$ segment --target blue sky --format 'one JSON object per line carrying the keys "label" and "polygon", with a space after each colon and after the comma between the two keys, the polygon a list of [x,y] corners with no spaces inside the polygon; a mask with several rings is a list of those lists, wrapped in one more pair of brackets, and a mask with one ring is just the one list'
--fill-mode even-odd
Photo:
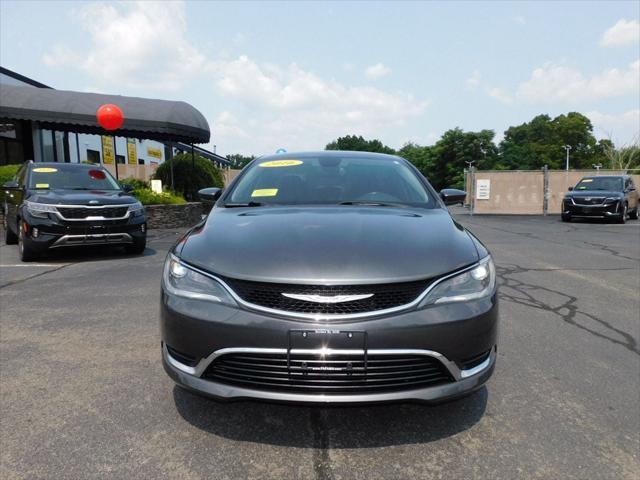
{"label": "blue sky", "polygon": [[539,113],[557,114],[580,110],[592,119],[597,137],[611,137],[619,144],[632,142],[640,129],[640,3],[634,2],[251,2],[22,2],[2,0],[0,4],[0,64],[57,88],[184,100],[201,110],[208,119],[219,153],[264,154],[282,147],[291,151],[319,149],[338,136],[352,133],[378,138],[395,149],[408,141],[431,145],[445,130],[458,126],[466,130],[493,129],[499,141],[505,128],[527,121]]}

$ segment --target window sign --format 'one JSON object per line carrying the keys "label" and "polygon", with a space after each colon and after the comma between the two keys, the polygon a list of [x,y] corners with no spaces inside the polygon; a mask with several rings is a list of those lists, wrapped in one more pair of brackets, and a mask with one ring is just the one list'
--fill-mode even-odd
{"label": "window sign", "polygon": [[152,147],[151,146],[147,146],[147,154],[152,157],[159,159],[162,159],[162,153],[161,149]]}
{"label": "window sign", "polygon": [[127,141],[127,149],[128,163],[132,165],[136,165],[138,162],[137,154],[136,141],[135,139],[128,138]]}
{"label": "window sign", "polygon": [[476,182],[476,199],[481,200],[490,200],[490,179],[477,179]]}
{"label": "window sign", "polygon": [[114,144],[114,140],[112,136],[108,136],[104,135],[106,136],[102,136],[102,150],[103,154],[102,155],[104,164],[115,164]]}

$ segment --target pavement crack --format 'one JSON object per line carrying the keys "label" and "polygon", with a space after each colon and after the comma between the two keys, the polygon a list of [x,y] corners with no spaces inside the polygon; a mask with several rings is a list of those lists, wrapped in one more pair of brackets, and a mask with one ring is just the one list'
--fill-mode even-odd
{"label": "pavement crack", "polygon": [[313,466],[316,480],[333,480],[334,478],[330,463],[329,448],[329,434],[326,416],[326,410],[319,408],[311,408],[311,425],[314,437]]}
{"label": "pavement crack", "polygon": [[65,264],[56,268],[48,270],[23,278],[0,285],[0,289],[1,289],[18,284],[23,283],[29,280],[51,273],[55,272],[70,266],[74,264]]}
{"label": "pavement crack", "polygon": [[[499,285],[502,289],[499,294],[500,298],[510,302],[545,311],[554,314],[559,317],[565,322],[598,337],[623,347],[633,353],[640,354],[636,339],[628,333],[615,327],[608,322],[592,314],[580,310],[576,304],[577,298],[561,291],[538,285],[526,283],[513,277],[515,275],[532,271],[540,271],[540,269],[528,268],[513,264],[496,266],[497,274],[500,281]],[[557,306],[553,306],[536,297],[535,292],[545,292],[560,296],[564,301]],[[606,333],[595,330],[580,322],[580,316],[585,317],[602,326]],[[502,286],[517,292],[518,295],[507,294]]]}
{"label": "pavement crack", "polygon": [[582,242],[588,245],[595,247],[604,252],[609,253],[614,256],[620,258],[636,261],[639,261],[640,259],[623,255],[618,251],[610,247],[611,246],[596,243],[586,242]]}

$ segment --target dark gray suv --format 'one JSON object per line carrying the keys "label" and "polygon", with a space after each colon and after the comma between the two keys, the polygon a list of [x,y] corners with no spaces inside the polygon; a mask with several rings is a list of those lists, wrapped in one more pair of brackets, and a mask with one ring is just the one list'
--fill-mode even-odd
{"label": "dark gray suv", "polygon": [[261,157],[249,164],[224,193],[216,189],[203,189],[202,198],[216,203],[206,220],[187,233],[170,251],[164,267],[161,302],[162,355],[165,370],[181,387],[219,399],[251,398],[290,402],[325,403],[364,403],[412,400],[431,401],[456,398],[480,388],[492,374],[497,354],[498,309],[495,267],[486,247],[452,218],[445,205],[464,201],[464,192],[448,189],[437,194],[421,174],[408,162],[396,156],[354,152],[318,152]]}

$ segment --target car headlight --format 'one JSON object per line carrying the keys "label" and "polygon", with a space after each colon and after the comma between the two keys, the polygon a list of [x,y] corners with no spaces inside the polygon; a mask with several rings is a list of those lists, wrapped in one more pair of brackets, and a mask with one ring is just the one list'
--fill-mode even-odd
{"label": "car headlight", "polygon": [[167,291],[172,294],[178,296],[192,299],[203,300],[225,304],[231,306],[237,306],[237,304],[222,284],[210,277],[198,272],[182,263],[176,256],[170,254],[167,258],[164,269],[164,285]]}
{"label": "car headlight", "polygon": [[614,203],[620,200],[619,198],[614,197],[605,198],[605,199],[603,203],[605,204]]}
{"label": "car headlight", "polygon": [[445,303],[470,301],[491,295],[495,288],[496,278],[495,266],[489,255],[482,260],[473,268],[457,275],[443,280],[434,287],[421,302],[420,306]]}
{"label": "car headlight", "polygon": [[144,215],[144,209],[143,205],[139,202],[137,202],[129,206],[128,209],[129,213],[130,211],[131,217],[136,217]]}
{"label": "car headlight", "polygon": [[41,218],[48,218],[48,213],[55,213],[58,211],[54,205],[25,201],[24,205],[30,215],[34,217]]}

